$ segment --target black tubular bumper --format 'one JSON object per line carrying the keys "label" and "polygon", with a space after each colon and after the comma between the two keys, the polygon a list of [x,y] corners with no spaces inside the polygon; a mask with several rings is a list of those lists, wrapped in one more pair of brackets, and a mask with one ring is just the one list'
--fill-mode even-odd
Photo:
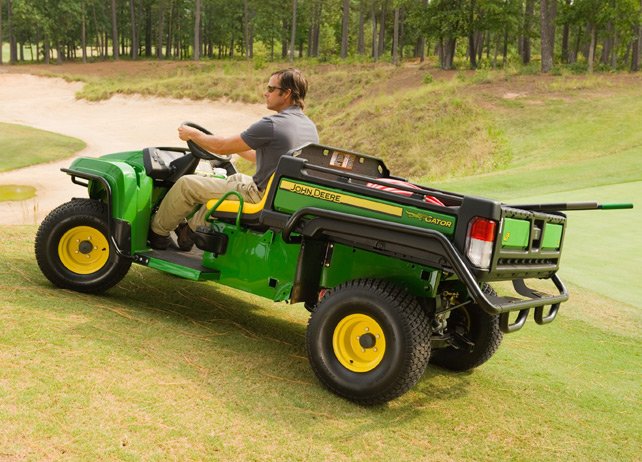
{"label": "black tubular bumper", "polygon": [[106,193],[106,203],[108,211],[107,218],[107,224],[110,236],[109,239],[116,253],[121,257],[129,259],[135,259],[127,249],[131,247],[131,226],[129,222],[113,218],[112,195],[111,186],[105,178],[101,176],[67,168],[61,168],[61,171],[71,176],[72,183],[88,188],[89,184],[78,180],[78,178],[95,181],[101,183],[105,189]]}
{"label": "black tubular bumper", "polygon": [[[529,289],[521,278],[513,280],[513,285],[516,292],[524,298],[494,296],[483,293],[480,285],[451,241],[438,231],[413,227],[406,225],[316,208],[308,207],[299,210],[289,218],[283,230],[283,238],[285,242],[296,242],[297,238],[294,233],[313,239],[326,238],[343,241],[375,251],[389,250],[394,253],[407,255],[409,259],[446,271],[455,273],[468,289],[470,295],[481,308],[487,313],[500,316],[500,325],[503,332],[509,333],[520,329],[524,324],[531,309],[535,309],[535,321],[539,324],[549,324],[556,316],[561,303],[568,300],[568,292],[556,273],[550,278],[559,292],[556,296]],[[510,323],[509,313],[519,311],[516,321]],[[551,307],[545,315],[544,310],[547,305]]]}

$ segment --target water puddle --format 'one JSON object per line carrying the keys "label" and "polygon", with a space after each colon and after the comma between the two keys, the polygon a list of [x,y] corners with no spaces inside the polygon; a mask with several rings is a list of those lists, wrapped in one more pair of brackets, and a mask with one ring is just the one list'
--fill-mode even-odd
{"label": "water puddle", "polygon": [[9,201],[20,201],[24,200],[29,199],[36,196],[36,188],[31,186],[19,185],[0,185],[0,202]]}

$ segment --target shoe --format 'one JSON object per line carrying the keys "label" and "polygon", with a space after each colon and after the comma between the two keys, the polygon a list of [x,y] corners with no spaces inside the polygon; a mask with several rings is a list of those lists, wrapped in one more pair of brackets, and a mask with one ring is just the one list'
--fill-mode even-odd
{"label": "shoe", "polygon": [[183,251],[190,251],[194,244],[193,237],[193,232],[186,221],[183,221],[174,231],[177,237],[177,241],[179,248]]}
{"label": "shoe", "polygon": [[154,249],[159,250],[166,250],[171,242],[170,236],[163,236],[158,234],[154,232],[150,228],[148,232],[148,242],[150,246]]}

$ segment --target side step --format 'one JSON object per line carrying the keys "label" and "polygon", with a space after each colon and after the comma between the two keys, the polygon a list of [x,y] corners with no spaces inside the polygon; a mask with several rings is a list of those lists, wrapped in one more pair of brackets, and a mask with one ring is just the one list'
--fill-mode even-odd
{"label": "side step", "polygon": [[154,250],[135,254],[134,258],[134,262],[145,266],[188,279],[197,281],[206,280],[212,281],[220,279],[220,271],[202,266],[203,256],[203,251],[195,247],[190,252],[180,251],[175,245],[171,245],[167,250]]}

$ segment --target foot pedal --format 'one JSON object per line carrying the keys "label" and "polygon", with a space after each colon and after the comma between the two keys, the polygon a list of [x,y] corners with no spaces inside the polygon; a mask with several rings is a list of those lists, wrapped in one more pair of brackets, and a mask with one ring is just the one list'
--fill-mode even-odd
{"label": "foot pedal", "polygon": [[225,255],[227,248],[229,239],[228,235],[217,231],[207,226],[199,226],[192,236],[194,243],[199,249],[213,253],[216,256],[221,255]]}

